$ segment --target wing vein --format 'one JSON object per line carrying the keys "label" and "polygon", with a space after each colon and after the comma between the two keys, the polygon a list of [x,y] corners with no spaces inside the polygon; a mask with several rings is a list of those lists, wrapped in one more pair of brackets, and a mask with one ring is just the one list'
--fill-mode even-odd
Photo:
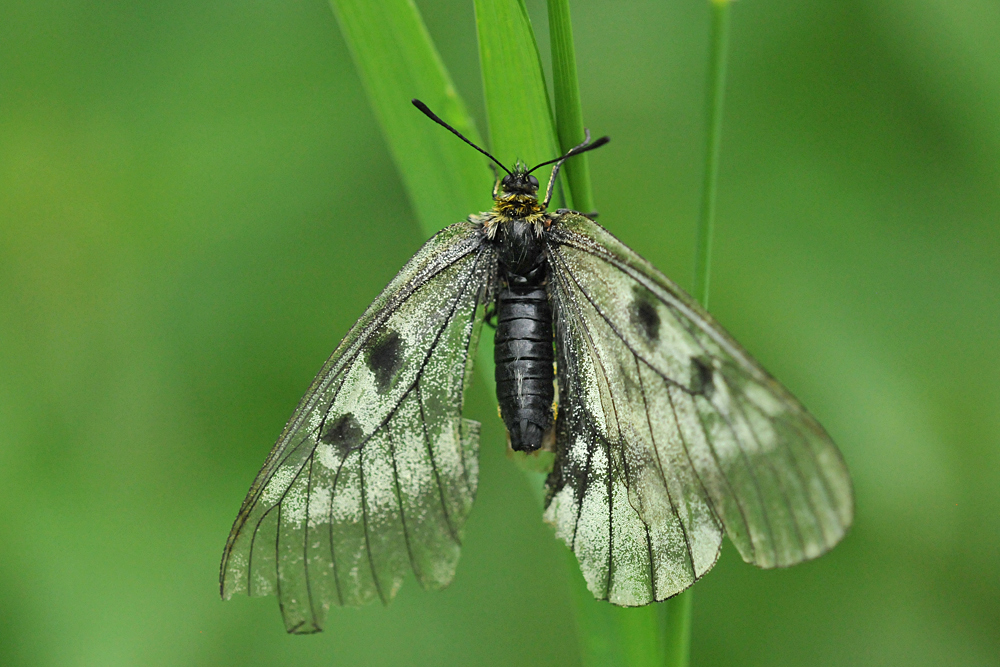
{"label": "wing vein", "polygon": [[559,256],[558,250],[552,253],[561,265],[556,272],[566,274],[579,291],[608,326],[615,335],[629,351],[640,359],[667,382],[689,393],[690,388],[667,376],[656,368],[638,351],[633,348],[592,298],[583,288],[563,257]]}
{"label": "wing vein", "polygon": [[335,474],[330,496],[328,531],[331,557],[331,562],[333,566],[334,582],[337,593],[339,606],[344,606],[344,598],[337,564],[335,542],[333,534],[334,523],[333,510],[333,504],[336,497],[336,492],[342,470],[347,459],[353,452],[353,450],[346,453],[342,456]]}
{"label": "wing vein", "polygon": [[604,441],[606,455],[608,466],[607,484],[608,504],[608,574],[604,599],[610,599],[610,592],[612,585],[614,574],[613,545],[614,527],[613,514],[614,508],[613,485],[613,475],[611,469],[611,460],[610,441],[602,436],[598,436]]}
{"label": "wing vein", "polygon": [[[604,600],[609,598],[614,574],[613,547],[613,531],[614,527],[613,514],[614,503],[613,498],[613,488],[614,474],[612,469],[613,463],[611,452],[610,440],[599,433],[591,415],[585,414],[591,430],[597,438],[603,441],[605,445],[607,466],[608,522],[608,575]],[[571,302],[576,315],[577,326],[585,340],[590,351],[590,357],[599,368],[606,387],[614,418],[620,441],[623,438],[614,397],[603,360],[589,330],[584,322],[580,306],[572,294],[566,294],[567,300]],[[578,284],[576,285],[589,301],[589,297]],[[581,411],[587,413],[586,409],[581,406]],[[576,520],[579,522],[579,512]],[[590,462],[588,457],[588,469]]]}
{"label": "wing vein", "polygon": [[[737,407],[740,411],[747,427],[762,453],[762,457],[776,479],[794,528],[803,556],[806,552],[806,545],[798,519],[787,492],[785,483],[769,457],[763,454],[763,445],[760,437],[754,428],[741,401],[736,401]],[[794,455],[789,447],[778,439],[776,445],[784,448],[791,461],[796,474],[802,484],[803,494],[811,515],[816,516],[811,500],[808,494],[808,488]]]}
{"label": "wing vein", "polygon": [[[557,320],[563,310],[568,333],[558,332],[557,341],[580,363],[567,365],[567,387],[583,395],[566,403],[575,411],[589,412],[607,439],[601,445],[622,457],[614,474],[624,474],[626,485],[642,483],[628,490],[628,499],[641,518],[653,517],[653,523],[646,524],[648,549],[656,550],[662,526],[669,526],[671,567],[680,572],[685,557],[692,568],[710,567],[701,528],[726,529],[748,561],[763,567],[786,566],[817,555],[817,550],[835,545],[852,519],[852,494],[842,455],[816,420],[779,382],[769,375],[695,300],[600,226],[575,213],[557,214],[545,242],[550,269],[550,293],[555,301]],[[632,530],[632,517],[621,509],[623,487],[615,485],[616,552],[640,537]],[[672,522],[679,522],[686,552],[681,551]],[[599,536],[587,536],[590,547],[602,547]],[[588,515],[597,526],[603,507]],[[638,584],[638,572],[632,570],[631,583]],[[645,411],[645,427],[637,409]],[[621,533],[623,520],[631,532]],[[580,438],[577,457],[582,459]]]}
{"label": "wing vein", "polygon": [[[285,430],[289,434],[297,431],[304,418],[319,402],[321,397],[332,383],[339,379],[338,394],[346,378],[340,373],[350,366],[364,348],[365,343],[370,339],[372,332],[376,331],[410,298],[430,283],[433,278],[457,264],[473,253],[481,253],[483,247],[480,243],[461,250],[457,256],[451,257],[432,267],[422,276],[419,283],[415,281],[405,285],[381,310],[365,327],[364,332],[349,345],[354,349],[339,358],[335,364],[321,372],[322,380],[309,389],[306,394],[307,399],[299,405]],[[336,399],[336,392],[331,403]]]}
{"label": "wing vein", "polygon": [[[302,465],[283,494],[277,505],[278,509],[277,522],[275,545],[275,578],[277,595],[281,612],[284,618],[286,612],[283,598],[281,590],[281,564],[280,553],[281,533],[283,502],[288,492],[297,482],[298,478],[305,466]],[[289,632],[293,632],[299,628],[305,622],[304,620],[289,630]]]}
{"label": "wing vein", "polygon": [[[553,230],[551,233],[554,238],[550,246],[564,245],[588,254],[611,265],[648,289],[654,293],[666,306],[684,310],[687,314],[685,318],[692,321],[702,320],[708,323],[715,323],[707,312],[697,312],[697,306],[687,302],[678,296],[679,288],[663,275],[657,278],[646,274],[612,255],[604,246],[577,233],[564,229]],[[719,328],[708,326],[699,328],[757,378],[761,370],[757,368],[739,344]],[[667,288],[657,282],[660,277],[668,284]],[[649,266],[649,270],[656,271],[653,267]],[[636,254],[640,261],[646,262]]]}
{"label": "wing vein", "polygon": [[385,596],[375,566],[370,541],[370,529],[368,519],[367,496],[364,475],[364,449],[359,449],[359,478],[361,497],[362,521],[362,525],[364,533],[366,554],[374,585],[381,601],[385,605],[389,603]]}
{"label": "wing vein", "polygon": [[402,502],[402,493],[400,487],[395,447],[392,437],[391,426],[388,430],[389,444],[393,474],[395,493],[400,514],[400,518],[409,561],[412,569],[418,581],[422,579],[422,573],[416,564],[411,547],[409,531],[407,527],[405,513]]}
{"label": "wing vein", "polygon": [[461,546],[461,543],[452,524],[445,499],[443,488],[434,455],[432,444],[429,437],[423,403],[422,393],[418,384],[416,388],[416,399],[418,404],[423,436],[431,466],[434,473],[442,510],[449,534],[453,540],[457,545]]}
{"label": "wing vein", "polygon": [[[277,501],[264,511],[254,527],[250,542],[247,572],[247,587],[248,595],[251,595],[251,580],[253,549],[258,532],[262,523],[270,513],[286,496],[291,486],[290,484],[281,495]],[[242,531],[242,527],[249,518],[251,512],[256,506],[259,499],[259,495],[250,506],[240,528]],[[305,463],[304,460],[295,476],[296,479]],[[261,487],[261,492],[266,488],[266,484]],[[228,562],[228,552],[225,560]],[[296,448],[301,447],[301,442]],[[225,572],[225,564],[222,571]],[[287,454],[289,458],[292,453]],[[234,542],[234,538],[229,538]],[[306,459],[311,458],[312,454]]]}
{"label": "wing vein", "polygon": [[[423,372],[437,348],[438,343],[444,331],[448,328],[458,304],[465,292],[464,286],[462,291],[457,295],[448,316],[436,332],[434,340],[429,347],[420,366],[415,374],[414,380],[391,409],[383,420],[375,427],[371,433],[365,436],[355,448],[359,449],[364,447],[369,441],[385,427],[389,420],[393,418],[409,392],[416,388],[423,376]],[[309,431],[309,435],[321,433],[331,413],[328,411],[316,428]]]}
{"label": "wing vein", "polygon": [[[670,505],[671,510],[681,529],[690,563],[693,578],[697,577],[695,570],[693,550],[687,528],[681,518],[666,480],[659,449],[653,427],[644,383],[638,357],[633,354],[636,366],[636,371],[643,403],[643,408],[650,434],[650,439],[656,459],[656,466]],[[647,526],[647,540],[648,538],[648,524]]]}
{"label": "wing vein", "polygon": [[[575,553],[576,541],[581,516],[583,509],[583,503],[591,484],[592,461],[595,447],[596,432],[587,440],[587,458],[584,471],[584,480],[583,489],[579,489],[575,499],[577,508],[574,521],[573,534],[570,547]],[[562,296],[569,302],[578,322],[580,317],[579,308],[572,295],[567,293]],[[559,374],[565,378],[573,374],[566,368],[572,366],[571,360],[567,357],[562,365],[563,369]],[[565,317],[558,321],[561,328],[569,325],[565,321],[572,315],[569,308],[564,309]],[[578,422],[586,418],[586,415],[573,414],[573,419]],[[583,405],[579,405],[579,412],[584,413]],[[579,423],[571,424],[569,428],[578,427]],[[567,392],[567,401],[570,392]],[[567,390],[569,380],[567,378]]]}
{"label": "wing vein", "polygon": [[277,507],[277,503],[265,511],[254,527],[251,537],[248,552],[247,581],[248,596],[252,596],[252,583],[253,561],[254,547],[257,535],[261,524],[268,514]]}
{"label": "wing vein", "polygon": [[[732,435],[748,473],[752,481],[762,511],[761,513],[772,550],[776,556],[776,544],[772,527],[765,506],[764,498],[755,472],[735,430],[727,416],[719,413],[720,416]],[[725,470],[719,463],[718,453],[705,426],[703,416],[695,404],[695,409],[698,413],[700,424],[705,435],[706,443],[711,451],[716,462],[723,474],[727,476]],[[753,543],[752,527],[748,524],[748,536]]]}
{"label": "wing vein", "polygon": [[[465,353],[466,364],[468,364],[472,345],[472,340],[475,334],[475,322],[480,304],[480,294],[477,293],[475,300],[475,305],[470,312],[471,314],[469,319],[468,334],[465,345],[466,352]],[[468,493],[472,491],[472,484],[469,478],[467,466],[465,458],[465,449],[464,444],[459,442],[459,453],[462,470]],[[466,388],[466,382],[469,376],[468,372],[465,372],[462,378],[460,392],[460,396],[464,397]],[[461,418],[461,405],[459,411],[459,418]]]}
{"label": "wing vein", "polygon": [[[691,457],[687,441],[680,426],[680,420],[673,397],[669,391],[670,387],[668,383],[666,393],[675,421],[678,426],[678,435],[687,460],[703,491],[703,495],[721,525],[721,512],[716,508],[713,500]],[[742,504],[733,490],[729,480],[718,461],[714,451],[710,450],[717,469],[719,469],[723,481],[728,489],[731,496],[735,501],[744,524],[749,532],[749,524]],[[701,429],[705,433],[704,428]]]}
{"label": "wing vein", "polygon": [[647,548],[647,554],[649,565],[650,591],[652,601],[658,601],[658,598],[656,590],[656,575],[654,563],[654,558],[650,533],[649,525],[643,522]]}
{"label": "wing vein", "polygon": [[583,502],[590,487],[591,481],[590,477],[592,469],[592,462],[595,444],[595,438],[592,437],[588,439],[587,448],[587,459],[584,472],[584,488],[581,490],[576,499],[577,509],[574,524],[573,535],[570,546],[571,550],[575,550],[576,542],[576,538],[583,506]]}
{"label": "wing vein", "polygon": [[[832,509],[836,507],[836,502],[828,481],[826,477],[826,470],[821,464],[814,450],[811,442],[807,436],[795,422],[786,423],[795,431],[796,435],[803,443],[808,455],[816,467],[817,475],[823,490],[823,494],[826,498],[828,507]],[[823,535],[824,545],[833,546],[827,542],[826,533],[827,529],[824,521],[819,521],[819,515],[816,514],[817,522]],[[838,515],[838,525],[840,520]]]}
{"label": "wing vein", "polygon": [[[775,557],[777,557],[777,548],[773,529],[767,509],[765,499],[756,470],[753,465],[743,443],[728,414],[711,401],[706,395],[689,392],[694,396],[700,395],[715,411],[721,418],[730,432],[742,458],[748,474],[751,480],[761,508],[765,526]],[[667,308],[671,311],[676,321],[687,330],[689,334],[705,355],[713,356],[690,328],[690,321],[676,313],[673,307],[668,304]],[[706,435],[706,441],[718,463],[718,458],[715,446],[705,429],[704,423],[699,409],[699,420]],[[721,377],[722,381],[729,385],[727,379],[720,373],[712,373]],[[798,530],[798,526],[794,527]]]}
{"label": "wing vein", "polygon": [[304,576],[310,611],[313,621],[313,626],[319,626],[316,621],[317,617],[312,590],[309,571],[309,560],[308,553],[310,518],[310,509],[312,493],[312,482],[313,468],[315,459],[314,456],[309,456],[309,471],[307,479],[307,488],[305,506],[306,508],[304,526],[303,551],[303,560]]}

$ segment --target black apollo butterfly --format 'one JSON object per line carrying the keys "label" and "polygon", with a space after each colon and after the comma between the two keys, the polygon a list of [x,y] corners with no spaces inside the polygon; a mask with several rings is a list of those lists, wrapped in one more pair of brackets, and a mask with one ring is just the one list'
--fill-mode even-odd
{"label": "black apollo butterfly", "polygon": [[[288,632],[319,632],[329,607],[391,601],[409,569],[426,589],[442,588],[454,578],[464,525],[477,490],[479,423],[463,418],[463,402],[482,325],[494,316],[497,399],[514,451],[554,450],[554,464],[546,482],[545,519],[575,554],[591,593],[620,606],[638,606],[669,598],[689,587],[715,565],[725,532],[747,562],[766,568],[789,566],[825,553],[843,537],[853,518],[852,486],[841,454],[819,423],[684,291],[586,215],[566,209],[547,210],[562,162],[606,143],[608,137],[582,143],[560,157],[528,169],[518,162],[511,171],[414,99],[415,107],[490,158],[507,173],[494,184],[494,208],[441,230],[421,248],[365,312],[330,357],[299,404],[246,496],[225,546],[220,575],[222,596],[277,594]],[[534,169],[555,163],[542,201]]]}

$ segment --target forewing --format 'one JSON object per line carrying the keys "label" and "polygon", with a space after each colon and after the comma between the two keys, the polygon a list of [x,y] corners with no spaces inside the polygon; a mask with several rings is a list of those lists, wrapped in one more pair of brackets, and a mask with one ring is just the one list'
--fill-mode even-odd
{"label": "forewing", "polygon": [[377,598],[386,604],[397,592],[408,567],[425,588],[441,588],[452,580],[459,555],[462,528],[475,495],[478,469],[478,423],[461,418],[463,394],[468,383],[483,316],[487,289],[495,264],[494,252],[470,223],[460,223],[442,231],[423,246],[361,317],[325,365],[298,406],[247,495],[227,542],[221,568],[221,594],[278,595],[289,632],[318,632],[330,605],[360,605]]}
{"label": "forewing", "polygon": [[627,607],[663,599],[686,588],[713,566],[721,543],[721,524],[746,561],[762,567],[785,567],[825,553],[842,538],[854,515],[851,484],[840,453],[820,425],[785,388],[772,378],[697,304],[657,270],[591,220],[575,213],[557,217],[549,233],[550,292],[555,306],[561,405],[557,427],[557,464],[550,478],[546,517],[576,553],[592,593]]}

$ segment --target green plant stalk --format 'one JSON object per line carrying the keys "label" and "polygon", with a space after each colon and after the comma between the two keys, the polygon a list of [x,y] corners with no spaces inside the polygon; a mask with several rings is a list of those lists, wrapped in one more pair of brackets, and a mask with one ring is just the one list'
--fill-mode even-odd
{"label": "green plant stalk", "polygon": [[706,155],[701,210],[697,233],[693,295],[707,310],[709,301],[709,285],[712,241],[716,208],[716,198],[718,178],[718,167],[721,143],[721,129],[726,76],[726,67],[731,0],[710,0],[712,18],[708,79]]}
{"label": "green plant stalk", "polygon": [[[474,4],[484,93],[490,138],[490,149],[494,156],[509,167],[518,159],[532,165],[545,161],[558,153],[552,113],[537,45],[526,8],[522,0],[475,0]],[[541,504],[544,497],[544,474],[524,469],[531,490]],[[546,183],[550,169],[543,168],[537,177],[542,183]],[[491,347],[481,344],[480,350]],[[489,368],[493,368],[492,357]]]}
{"label": "green plant stalk", "polygon": [[[549,0],[548,9],[555,111],[557,134],[561,151],[565,152],[582,142],[585,136],[581,100],[579,90],[569,0]],[[594,204],[589,169],[588,155],[584,154],[566,162],[563,167],[575,209],[586,213],[594,210]]]}
{"label": "green plant stalk", "polygon": [[[710,0],[712,18],[707,93],[707,132],[705,166],[702,203],[697,232],[694,279],[694,296],[707,310],[709,299],[711,252],[715,216],[726,71],[731,0]],[[665,618],[667,649],[666,664],[672,667],[685,667],[689,664],[693,592],[689,589],[669,601]]]}
{"label": "green plant stalk", "polygon": [[[558,151],[552,114],[538,50],[526,8],[522,0],[475,0],[474,4],[491,151],[504,164],[510,166],[518,159],[532,165],[551,159]],[[539,181],[546,182],[540,172]]]}
{"label": "green plant stalk", "polygon": [[665,617],[662,624],[665,629],[665,660],[664,664],[670,667],[685,667],[689,664],[691,631],[691,613],[693,598],[693,590],[689,588],[663,604],[661,612]]}
{"label": "green plant stalk", "polygon": [[[571,589],[583,663],[588,667],[601,667],[606,665],[657,666],[663,664],[665,648],[659,605],[625,609],[595,600],[583,581],[575,555],[569,553],[567,559],[568,579]],[[548,0],[548,10],[553,78],[554,104],[560,148],[565,151],[583,141],[585,135],[576,64],[569,0]],[[595,211],[587,154],[566,162],[564,168],[574,208],[584,212]]]}
{"label": "green plant stalk", "polygon": [[440,116],[476,142],[482,141],[438,54],[414,3],[409,0],[331,0],[331,5],[369,100],[423,232],[427,237],[445,226],[464,219],[471,213],[490,207],[491,177],[484,158],[418,112],[410,103],[411,98],[421,98]]}

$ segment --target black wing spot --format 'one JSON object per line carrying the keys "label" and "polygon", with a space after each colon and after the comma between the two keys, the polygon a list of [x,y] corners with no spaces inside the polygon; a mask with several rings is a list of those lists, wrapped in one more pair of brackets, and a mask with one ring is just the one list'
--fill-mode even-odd
{"label": "black wing spot", "polygon": [[403,353],[404,343],[398,332],[389,329],[367,352],[366,363],[374,375],[377,388],[380,393],[385,393],[388,389],[392,379],[402,366],[403,362]]}
{"label": "black wing spot", "polygon": [[714,391],[714,372],[710,360],[692,356],[691,361],[692,366],[691,373],[691,386],[690,391],[695,394],[700,394],[710,399]]}
{"label": "black wing spot", "polygon": [[652,294],[640,286],[636,284],[633,288],[633,300],[629,308],[631,323],[641,330],[649,342],[657,342],[661,321]]}
{"label": "black wing spot", "polygon": [[350,452],[360,448],[364,434],[363,430],[353,414],[347,413],[334,420],[326,423],[320,436],[320,441],[336,448],[342,458],[347,456]]}

